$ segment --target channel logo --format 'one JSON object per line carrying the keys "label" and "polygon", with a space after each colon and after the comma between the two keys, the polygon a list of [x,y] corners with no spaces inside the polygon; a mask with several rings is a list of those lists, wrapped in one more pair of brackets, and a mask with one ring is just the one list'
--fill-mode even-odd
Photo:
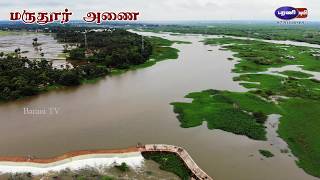
{"label": "channel logo", "polygon": [[279,18],[279,19],[286,20],[291,20],[297,18],[307,18],[308,16],[308,12],[307,8],[296,8],[288,6],[278,8],[275,12],[275,16]]}

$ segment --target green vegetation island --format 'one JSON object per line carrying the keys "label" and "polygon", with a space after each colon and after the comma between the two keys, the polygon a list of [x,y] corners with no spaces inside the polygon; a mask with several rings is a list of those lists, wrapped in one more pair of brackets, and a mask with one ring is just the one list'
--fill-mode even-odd
{"label": "green vegetation island", "polygon": [[[269,114],[277,114],[281,115],[278,133],[288,144],[294,155],[298,157],[297,164],[308,173],[316,177],[320,177],[320,129],[320,81],[316,79],[310,74],[304,73],[297,71],[285,71],[278,73],[264,73],[270,68],[275,68],[290,65],[298,65],[304,70],[309,71],[320,72],[320,49],[307,47],[271,43],[258,40],[223,37],[219,38],[209,38],[204,41],[205,44],[221,46],[233,52],[237,62],[233,70],[238,76],[233,79],[249,90],[246,92],[235,92],[216,90],[206,90],[199,92],[193,92],[184,97],[193,99],[191,103],[183,102],[175,102],[171,103],[174,107],[174,112],[178,114],[178,118],[184,128],[199,126],[206,120],[209,129],[219,129],[238,134],[243,135],[256,140],[266,140],[266,132],[264,124]],[[272,155],[264,151],[259,151],[262,155],[270,157]],[[293,37],[288,39],[296,40]],[[309,42],[318,41],[314,40]]]}
{"label": "green vegetation island", "polygon": [[270,152],[271,151],[265,150],[259,150],[260,154],[267,158],[270,158],[274,156],[275,155]]}

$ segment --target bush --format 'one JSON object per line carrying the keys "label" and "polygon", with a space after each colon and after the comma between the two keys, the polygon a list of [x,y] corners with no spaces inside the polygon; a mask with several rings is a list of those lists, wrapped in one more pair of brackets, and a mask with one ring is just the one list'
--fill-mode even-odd
{"label": "bush", "polygon": [[76,60],[81,60],[85,59],[85,49],[81,48],[75,48],[77,49],[73,49],[70,51],[70,55],[69,59]]}
{"label": "bush", "polygon": [[121,165],[117,165],[114,167],[121,171],[124,172],[125,172],[129,171],[129,167],[126,163],[122,162],[124,163],[121,163]]}
{"label": "bush", "polygon": [[264,156],[265,157],[270,158],[268,157],[272,157],[275,155],[270,152],[271,151],[265,150],[259,150],[260,154]]}
{"label": "bush", "polygon": [[61,85],[68,86],[72,86],[79,85],[80,83],[80,79],[79,77],[75,72],[71,71],[66,71],[64,72],[63,72],[60,78],[59,82]]}
{"label": "bush", "polygon": [[83,79],[90,79],[100,77],[106,75],[108,72],[107,68],[104,66],[97,66],[97,65],[93,63],[89,63],[91,64],[82,65],[76,68],[77,71],[79,75],[80,74]]}
{"label": "bush", "polygon": [[263,124],[264,124],[267,119],[268,116],[266,115],[262,112],[253,112],[253,115],[256,120],[256,122]]}

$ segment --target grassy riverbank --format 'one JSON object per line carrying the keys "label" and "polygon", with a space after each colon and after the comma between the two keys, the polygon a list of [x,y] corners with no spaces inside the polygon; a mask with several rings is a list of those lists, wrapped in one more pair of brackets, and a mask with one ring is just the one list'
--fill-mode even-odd
{"label": "grassy riverbank", "polygon": [[[269,43],[256,40],[243,40],[228,38],[205,39],[205,44],[220,45],[234,52],[239,60],[233,71],[241,74],[233,79],[250,90],[244,93],[220,91],[213,90],[191,93],[185,97],[193,99],[192,103],[172,103],[180,121],[182,127],[191,127],[201,125],[203,121],[208,121],[208,129],[220,129],[234,133],[245,135],[251,138],[261,140],[265,140],[265,127],[257,122],[253,116],[254,112],[259,112],[265,114],[280,114],[281,116],[278,133],[288,144],[293,153],[299,159],[296,163],[308,173],[315,176],[320,177],[320,136],[320,115],[319,111],[320,107],[320,80],[310,79],[311,75],[305,73],[294,71],[287,71],[279,72],[279,75],[263,74],[257,74],[271,68],[280,67],[288,65],[301,65],[301,69],[320,72],[320,60],[315,54],[320,53],[319,49]],[[280,76],[280,74],[286,75],[288,77]]]}
{"label": "grassy riverbank", "polygon": [[288,144],[294,155],[298,157],[299,161],[296,163],[308,173],[315,176],[320,177],[320,117],[320,100],[313,100],[302,98],[293,98],[284,101],[280,104],[284,111],[283,117],[280,120],[279,130],[278,130],[280,137],[284,139]]}
{"label": "grassy riverbank", "polygon": [[171,172],[175,174],[181,178],[183,180],[189,180],[191,176],[191,172],[189,170],[184,164],[184,163],[179,157],[172,153],[152,152],[143,152],[142,155],[143,155],[145,159],[150,159],[160,164],[160,169]]}

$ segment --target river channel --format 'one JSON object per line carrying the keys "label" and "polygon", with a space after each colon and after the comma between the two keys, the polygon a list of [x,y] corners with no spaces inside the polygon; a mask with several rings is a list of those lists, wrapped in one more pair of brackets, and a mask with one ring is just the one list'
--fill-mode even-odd
{"label": "river channel", "polygon": [[[170,103],[177,101],[189,101],[183,97],[190,92],[212,89],[235,91],[245,91],[247,90],[231,79],[237,74],[230,72],[236,62],[226,59],[232,56],[232,52],[218,49],[221,47],[205,45],[201,41],[205,37],[198,35],[184,35],[174,36],[167,33],[144,33],[140,34],[157,36],[175,40],[180,40],[192,42],[192,44],[174,44],[173,47],[179,49],[179,58],[174,60],[167,60],[150,67],[127,72],[119,75],[108,76],[94,84],[86,84],[76,88],[60,89],[36,96],[0,105],[0,156],[32,155],[38,157],[48,157],[62,154],[69,151],[91,149],[104,149],[123,148],[136,145],[138,142],[156,144],[160,143],[177,145],[185,148],[200,167],[216,180],[268,180],[272,179],[283,180],[311,180],[315,178],[307,174],[295,164],[294,159],[285,153],[281,153],[279,148],[273,146],[267,141],[256,141],[243,136],[237,135],[219,130],[208,130],[205,124],[200,127],[182,129]],[[33,109],[50,108],[58,109],[57,113],[41,115],[32,115],[24,113],[25,108]],[[268,149],[276,156],[267,159],[259,154],[258,149]]]}

